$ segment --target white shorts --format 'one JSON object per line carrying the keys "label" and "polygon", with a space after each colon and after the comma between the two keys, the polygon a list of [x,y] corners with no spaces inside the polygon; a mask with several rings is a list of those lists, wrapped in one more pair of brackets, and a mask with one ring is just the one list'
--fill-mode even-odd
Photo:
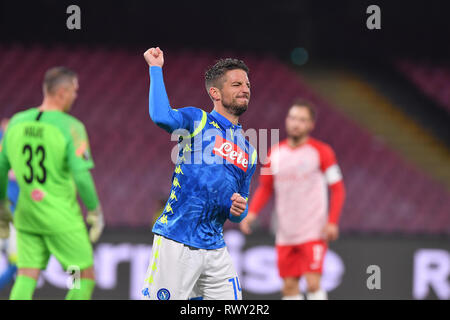
{"label": "white shorts", "polygon": [[156,300],[181,300],[194,299],[217,300],[242,300],[242,293],[240,284],[230,256],[226,248],[210,250],[194,248],[158,235],[155,235],[153,243],[152,254],[141,293],[143,299]]}

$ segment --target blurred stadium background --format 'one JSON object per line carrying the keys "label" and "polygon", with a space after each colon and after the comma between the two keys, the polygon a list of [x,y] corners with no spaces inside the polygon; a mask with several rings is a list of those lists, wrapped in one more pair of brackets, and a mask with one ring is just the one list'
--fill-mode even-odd
{"label": "blurred stadium background", "polygon": [[[249,109],[242,118],[244,128],[266,129],[280,128],[280,139],[284,138],[284,116],[295,97],[309,98],[318,106],[319,116],[314,136],[331,144],[336,151],[347,188],[347,198],[340,222],[341,238],[331,245],[326,259],[323,284],[331,299],[450,299],[450,90],[449,3],[444,1],[378,1],[381,11],[381,30],[368,30],[366,25],[368,1],[263,1],[209,6],[209,2],[79,1],[40,1],[0,1],[0,118],[10,117],[16,112],[41,103],[41,81],[46,68],[57,65],[66,65],[79,73],[80,89],[72,114],[85,123],[89,134],[96,167],[93,172],[106,218],[107,230],[95,250],[98,285],[94,293],[94,299],[137,299],[150,254],[152,239],[151,224],[167,198],[173,169],[170,153],[175,144],[166,133],[153,124],[148,115],[148,69],[141,54],[149,47],[159,45],[165,52],[165,80],[171,103],[175,107],[193,105],[210,111],[211,105],[204,88],[203,74],[206,68],[221,56],[242,58],[251,69],[252,97]],[[226,225],[225,238],[239,271],[245,299],[279,299],[281,284],[276,268],[271,201],[264,211],[257,232],[245,238],[232,223]],[[53,260],[39,282],[35,297],[42,299],[63,298],[67,276]],[[66,7],[76,3],[81,9],[81,30],[68,30]],[[370,264],[381,268],[381,290],[369,290],[366,283]],[[0,292],[0,298],[8,297],[9,287]],[[0,257],[0,273],[6,264],[5,257]],[[253,179],[252,191],[257,186],[258,172]]]}

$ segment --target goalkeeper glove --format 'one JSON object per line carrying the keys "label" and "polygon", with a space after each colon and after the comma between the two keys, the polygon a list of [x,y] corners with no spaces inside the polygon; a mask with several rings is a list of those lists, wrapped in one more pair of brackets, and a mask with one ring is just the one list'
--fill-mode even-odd
{"label": "goalkeeper glove", "polygon": [[9,227],[9,223],[13,221],[11,212],[10,210],[8,201],[2,200],[4,201],[0,201],[0,237],[1,239],[5,239],[9,238],[9,234],[10,232]]}
{"label": "goalkeeper glove", "polygon": [[93,243],[97,242],[97,241],[101,235],[102,232],[104,227],[104,220],[102,210],[100,205],[95,210],[89,211],[88,210],[86,221],[87,219],[87,223],[91,226],[89,233],[89,237],[91,242]]}

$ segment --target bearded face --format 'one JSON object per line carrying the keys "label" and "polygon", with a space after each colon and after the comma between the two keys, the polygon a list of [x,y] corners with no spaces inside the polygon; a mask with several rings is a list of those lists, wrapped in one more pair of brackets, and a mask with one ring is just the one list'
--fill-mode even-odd
{"label": "bearded face", "polygon": [[247,109],[250,98],[250,85],[247,74],[244,70],[236,69],[227,72],[224,76],[224,81],[220,90],[222,103],[229,113],[238,116],[242,115]]}
{"label": "bearded face", "polygon": [[248,98],[244,97],[239,97],[235,98],[232,98],[231,101],[223,100],[222,103],[229,113],[238,116],[242,115],[247,109],[248,107]]}

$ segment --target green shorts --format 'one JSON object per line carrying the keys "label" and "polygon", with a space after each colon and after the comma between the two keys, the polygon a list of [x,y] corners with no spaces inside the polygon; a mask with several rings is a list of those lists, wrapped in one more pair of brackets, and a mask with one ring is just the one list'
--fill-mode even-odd
{"label": "green shorts", "polygon": [[83,270],[93,266],[93,249],[88,236],[87,229],[85,228],[68,232],[49,235],[45,235],[21,231],[17,230],[17,264],[18,268],[34,268],[43,270],[46,269],[50,256],[53,255],[61,264],[64,270],[67,270],[69,266],[74,266],[79,268],[79,270]]}

